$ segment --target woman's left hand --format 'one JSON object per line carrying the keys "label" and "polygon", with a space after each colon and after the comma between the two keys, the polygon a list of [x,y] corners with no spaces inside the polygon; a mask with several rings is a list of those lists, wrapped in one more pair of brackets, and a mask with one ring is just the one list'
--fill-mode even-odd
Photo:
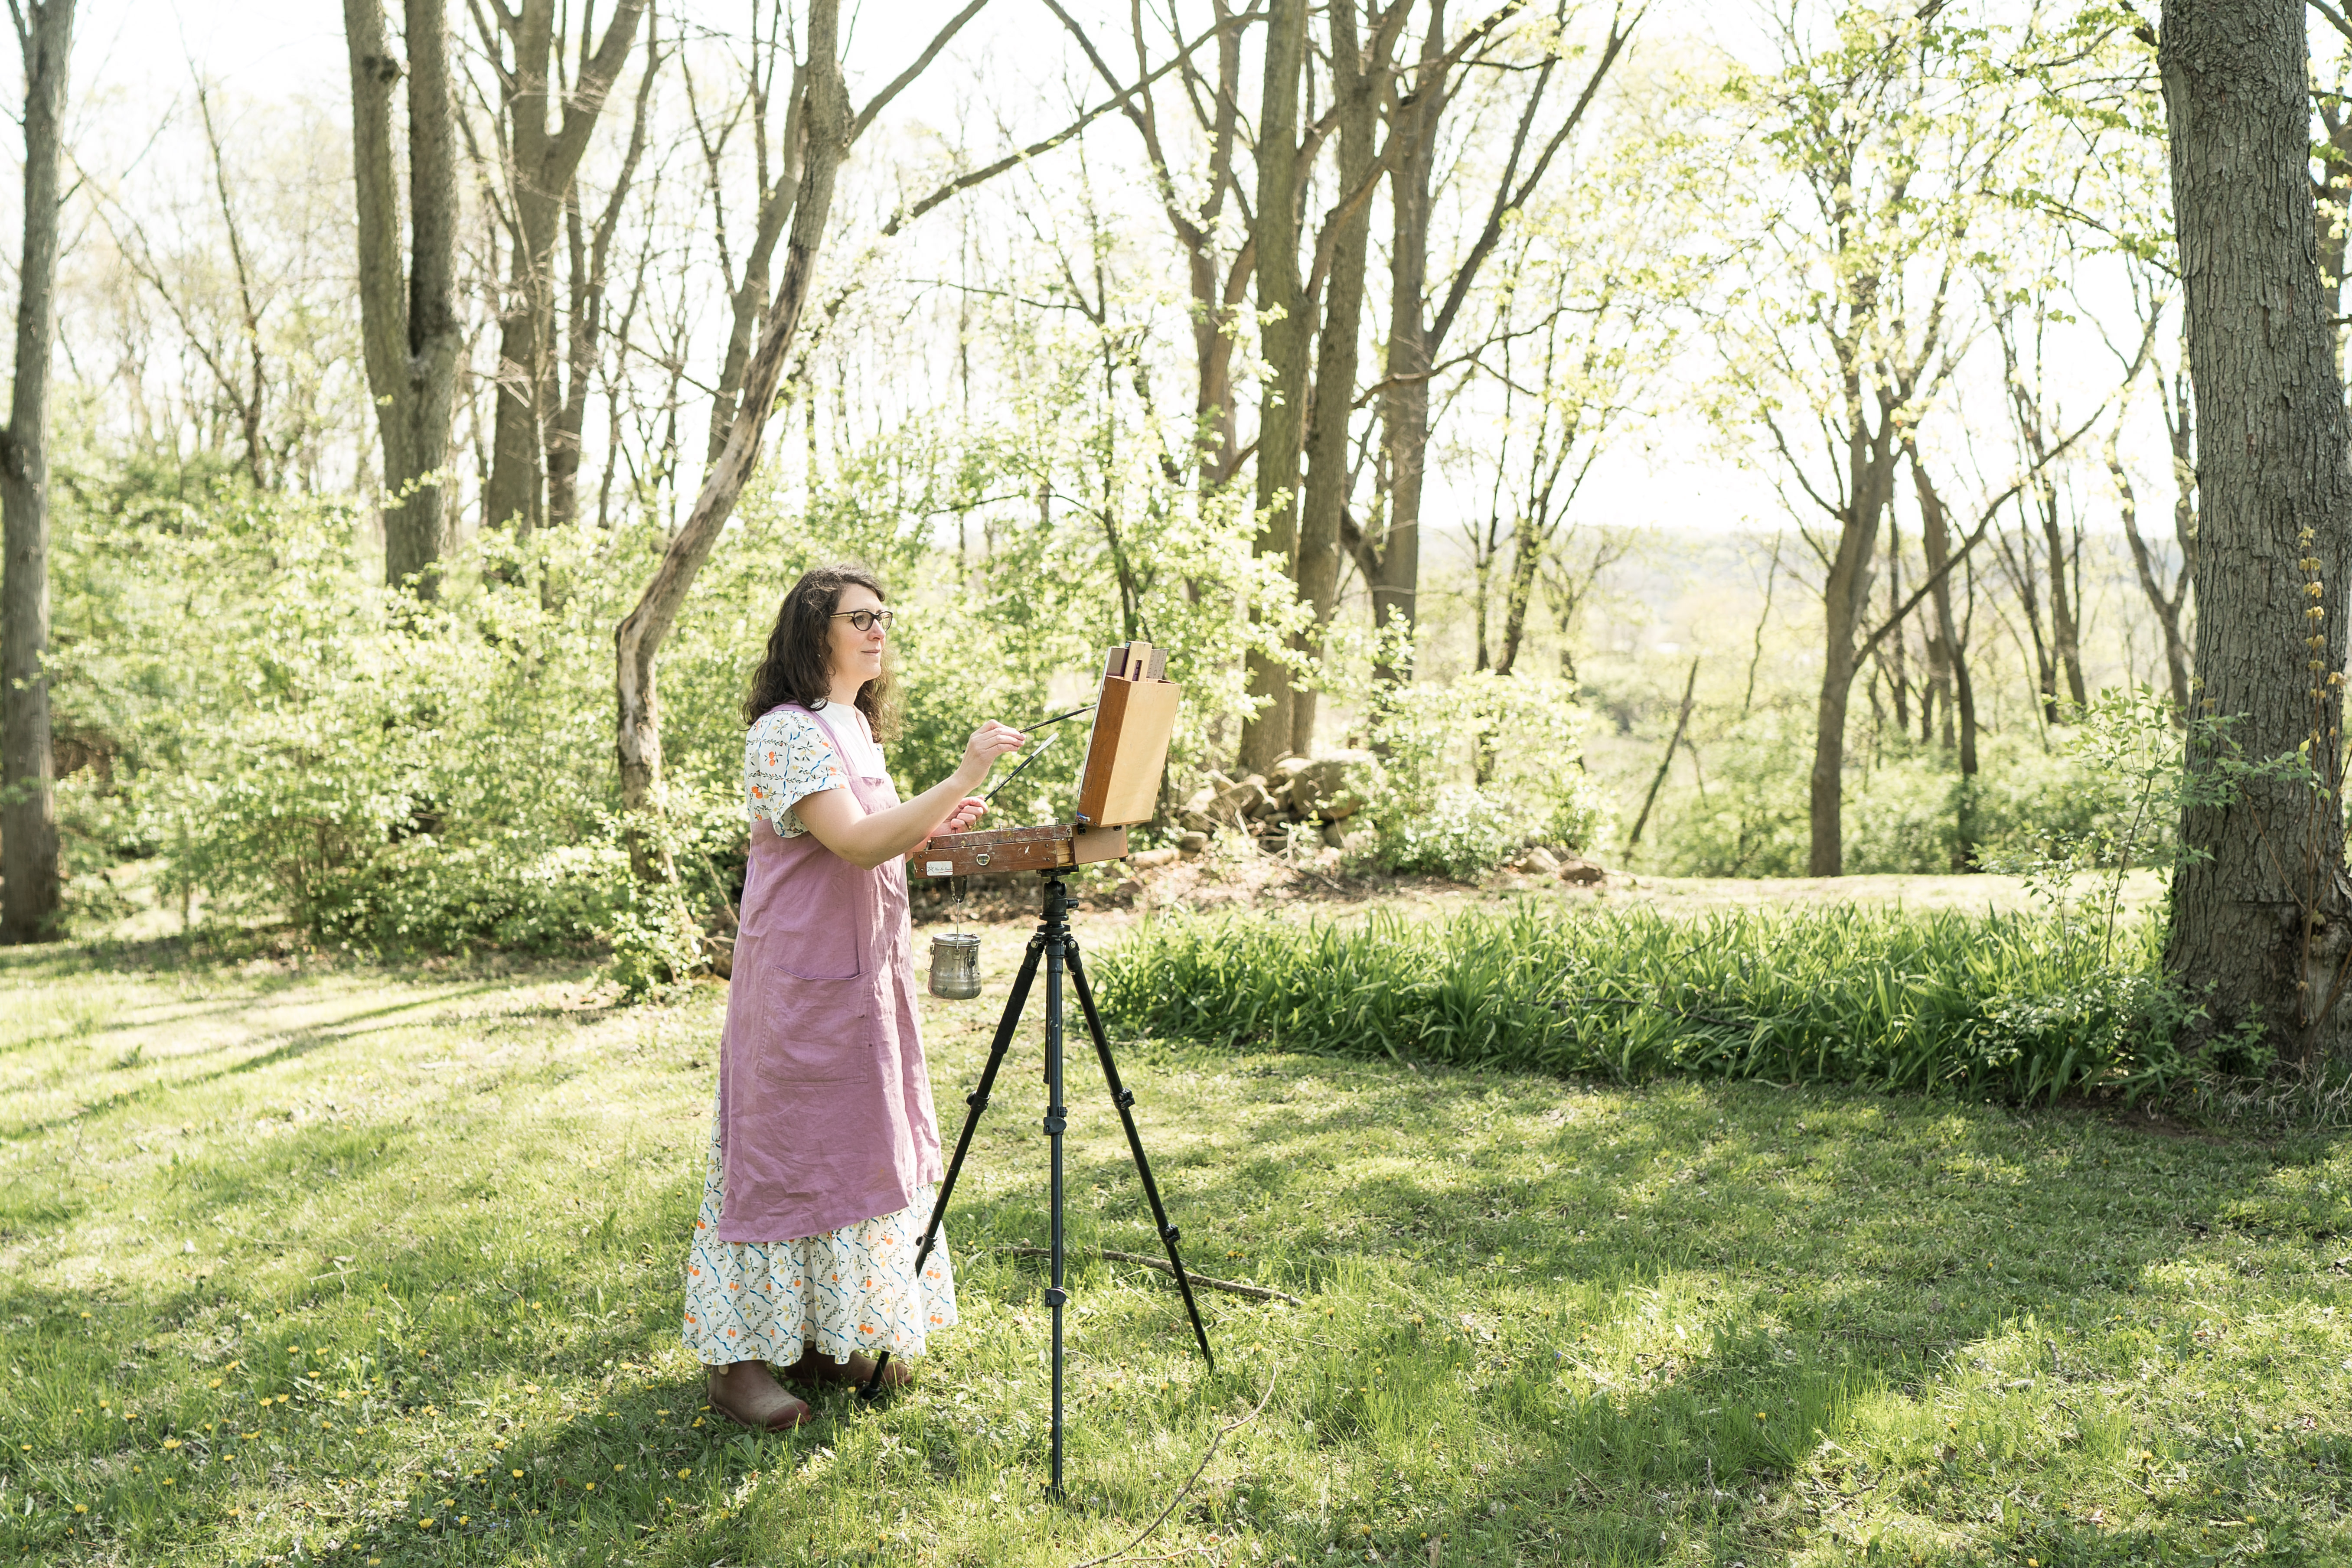
{"label": "woman's left hand", "polygon": [[957,803],[950,811],[947,816],[934,833],[950,833],[966,831],[981,818],[986,808],[985,802],[980,798],[968,796]]}

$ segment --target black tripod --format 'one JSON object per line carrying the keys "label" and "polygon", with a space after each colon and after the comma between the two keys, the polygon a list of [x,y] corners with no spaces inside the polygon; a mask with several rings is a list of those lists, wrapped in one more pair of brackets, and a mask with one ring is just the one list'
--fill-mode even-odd
{"label": "black tripod", "polygon": [[[1169,1222],[1133,1117],[1134,1094],[1121,1083],[1067,918],[1067,901],[1059,869],[1041,871],[1045,910],[1011,991],[977,1089],[967,1096],[968,1115],[941,1183],[914,1268],[918,1281],[933,1248],[980,1118],[1013,1039],[1043,955],[1046,971],[1045,1079],[1049,1103],[1043,1125],[1050,1144],[1050,1286],[1045,1295],[1052,1312],[1052,1413],[1050,1497],[1063,1495],[1063,1460],[1065,1256],[1063,1138],[1065,1128],[1062,978],[1066,966],[1178,1286],[1204,1360],[1213,1371],[1213,1359],[1178,1247],[1181,1232]],[[878,1396],[889,1353],[884,1352],[862,1394],[868,1399]]]}

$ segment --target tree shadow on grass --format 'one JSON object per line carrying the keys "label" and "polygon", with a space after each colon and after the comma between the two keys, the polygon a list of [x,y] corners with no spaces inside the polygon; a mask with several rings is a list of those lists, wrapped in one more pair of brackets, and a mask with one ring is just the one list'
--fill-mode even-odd
{"label": "tree shadow on grass", "polygon": [[[2201,1151],[2194,1161],[2097,1117],[1725,1084],[1654,1085],[1619,1112],[1559,1124],[1518,1148],[1480,1140],[1457,1112],[1505,1098],[1574,1097],[1546,1080],[1438,1072],[1321,1107],[1294,1105],[1245,1137],[1245,1155],[1191,1144],[1155,1164],[1189,1237],[1206,1240],[1227,1215],[1255,1215],[1340,1180],[1345,1223],[1246,1236],[1258,1278],[1306,1293],[1346,1288],[1351,1268],[1372,1270],[1388,1295],[1474,1308],[1505,1327],[1550,1291],[1589,1306],[1595,1328],[1641,1314],[1671,1287],[1684,1316],[1707,1326],[1703,1344],[1664,1341],[1622,1362],[1575,1368],[1575,1348],[1526,1348],[1490,1397],[1537,1458],[1481,1481],[1479,1500],[1530,1501],[1549,1534],[1513,1537],[1508,1518],[1467,1510],[1448,1521],[1474,1562],[1564,1552],[1563,1560],[1646,1560],[1662,1552],[1661,1532],[1695,1531],[1740,1552],[1836,1514],[1790,1482],[1799,1471],[1854,1469],[1835,1453],[1839,1436],[1866,1406],[1880,1425],[1902,1412],[1923,1478],[1941,1433],[1927,1394],[1933,1379],[2000,1367],[2043,1394],[2015,1396],[2014,1458],[2033,1463],[2053,1399],[2080,1401],[2087,1348],[2074,1335],[2175,1303],[2148,1286],[2218,1225],[2279,1224],[2281,1210],[2301,1203],[2305,1238],[2326,1239],[2328,1221],[2300,1189],[2267,1205],[2250,1200],[2328,1152],[2317,1146],[2284,1162],[2252,1144]],[[1994,1534],[2060,1553],[2085,1552],[2063,1517],[2024,1512]],[[1309,1405],[1344,1433],[1359,1369],[1340,1366]],[[2318,1273],[2276,1282],[2278,1305],[2333,1299],[2336,1287]],[[1121,1163],[1097,1139],[1082,1143],[1073,1182]],[[2217,1478],[2210,1454],[2179,1458],[2201,1485]],[[1424,1145],[1418,1158],[1394,1148],[1401,1127]],[[1384,1551],[1415,1545],[1375,1531],[1368,1542]],[[2091,1529],[2109,1556],[2130,1550]]]}
{"label": "tree shadow on grass", "polygon": [[385,1023],[362,1030],[350,1026],[372,1020],[386,1019],[501,987],[498,982],[486,983],[439,992],[430,996],[370,1008],[278,1034],[222,1044],[203,1054],[254,1047],[253,1054],[208,1070],[171,1078],[159,1077],[146,1083],[111,1092],[68,1114],[0,1129],[0,1137],[19,1140],[37,1138],[67,1126],[215,1082],[301,1059],[323,1047],[341,1044],[405,1024]]}

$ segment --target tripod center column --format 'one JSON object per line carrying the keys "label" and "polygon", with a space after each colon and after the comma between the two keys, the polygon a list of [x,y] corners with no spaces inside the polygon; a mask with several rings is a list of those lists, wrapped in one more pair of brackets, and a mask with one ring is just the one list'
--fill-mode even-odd
{"label": "tripod center column", "polygon": [[1045,1064],[1048,1106],[1044,1129],[1049,1140],[1050,1285],[1045,1296],[1051,1311],[1051,1437],[1050,1495],[1058,1500],[1063,1496],[1064,1443],[1064,1311],[1067,1299],[1065,1284],[1065,1184],[1063,1138],[1066,1123],[1062,987],[1068,939],[1066,896],[1059,878],[1048,872],[1043,878],[1046,970]]}

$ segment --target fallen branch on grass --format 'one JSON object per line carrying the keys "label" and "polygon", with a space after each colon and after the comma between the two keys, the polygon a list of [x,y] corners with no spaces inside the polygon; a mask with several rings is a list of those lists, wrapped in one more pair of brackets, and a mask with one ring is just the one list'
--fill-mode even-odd
{"label": "fallen branch on grass", "polygon": [[1256,1406],[1246,1415],[1222,1427],[1213,1436],[1199,1465],[1159,1514],[1127,1545],[1117,1552],[1073,1564],[1073,1568],[1096,1568],[1099,1565],[1129,1558],[1160,1526],[1184,1499],[1204,1472],[1224,1437],[1256,1418],[1265,1406],[1278,1381],[1280,1370],[1278,1364],[1270,1373],[1265,1390]]}
{"label": "fallen branch on grass", "polygon": [[[1245,1283],[1215,1279],[1187,1268],[1185,1278],[1193,1284],[1255,1299],[1279,1301],[1295,1306],[1303,1304],[1299,1299],[1279,1291]],[[1131,1263],[1153,1268],[1173,1277],[1173,1268],[1165,1260],[1105,1247],[1098,1249],[1098,1255],[1108,1260]],[[1017,1256],[1050,1257],[1050,1248],[1031,1246],[1007,1246],[991,1249]]]}

